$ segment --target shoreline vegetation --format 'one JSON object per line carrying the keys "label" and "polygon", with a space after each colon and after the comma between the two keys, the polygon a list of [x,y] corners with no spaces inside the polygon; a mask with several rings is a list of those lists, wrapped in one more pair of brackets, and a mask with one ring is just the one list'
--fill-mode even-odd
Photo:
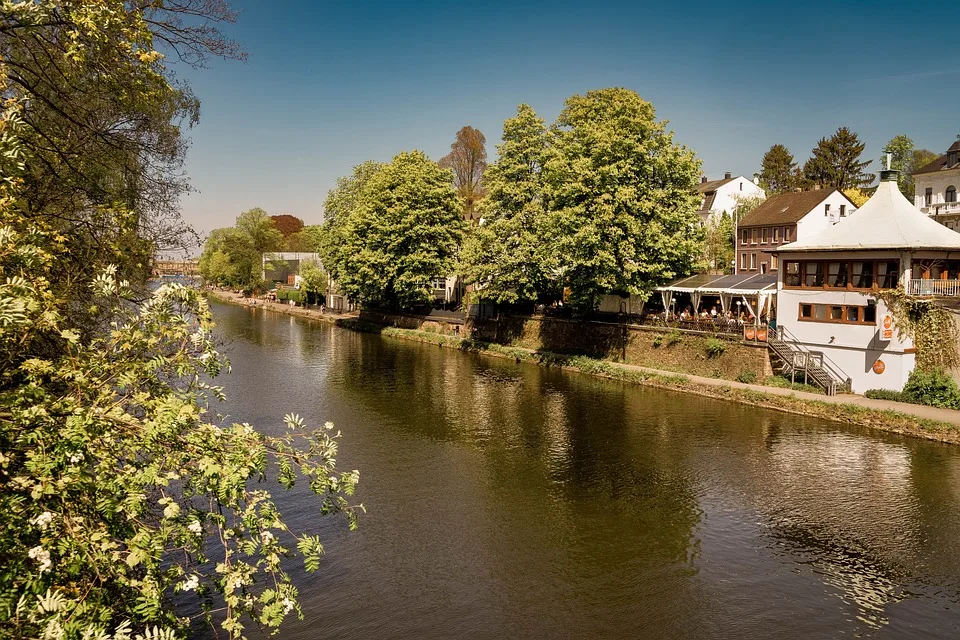
{"label": "shoreline vegetation", "polygon": [[576,372],[619,381],[778,410],[788,413],[818,418],[847,425],[960,445],[960,412],[889,401],[875,400],[853,395],[827,396],[774,387],[769,387],[667,372],[580,355],[567,355],[521,348],[430,331],[384,326],[360,320],[357,313],[343,315],[260,301],[255,304],[245,304],[241,295],[209,289],[206,294],[218,302],[243,306],[251,306],[310,320],[324,322],[355,331],[430,344],[452,349]]}

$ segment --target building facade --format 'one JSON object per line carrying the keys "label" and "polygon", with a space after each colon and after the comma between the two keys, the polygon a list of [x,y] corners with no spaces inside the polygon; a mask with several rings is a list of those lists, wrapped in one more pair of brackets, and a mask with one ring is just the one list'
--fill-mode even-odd
{"label": "building facade", "polygon": [[839,190],[823,191],[788,192],[771,197],[737,222],[735,273],[742,274],[777,272],[779,265],[775,251],[782,245],[811,237],[853,213],[857,207]]}
{"label": "building facade", "polygon": [[698,188],[702,197],[701,206],[698,212],[704,225],[713,217],[726,212],[732,216],[741,199],[756,197],[765,197],[765,192],[751,180],[743,176],[734,177],[728,171],[722,180],[709,181],[704,175]]}
{"label": "building facade", "polygon": [[960,187],[960,140],[956,140],[945,153],[913,174],[915,183],[914,205],[928,215],[948,228],[960,231],[960,203],[957,192]]}
{"label": "building facade", "polygon": [[915,365],[915,349],[911,340],[899,335],[893,318],[877,292],[902,286],[908,294],[927,295],[936,287],[949,282],[951,264],[955,278],[960,261],[960,235],[933,221],[902,196],[897,185],[897,171],[884,171],[876,193],[852,216],[848,216],[807,239],[781,246],[777,251],[781,266],[778,276],[777,325],[783,339],[811,353],[822,354],[824,361],[850,381],[852,392],[861,393],[869,389],[902,389]]}

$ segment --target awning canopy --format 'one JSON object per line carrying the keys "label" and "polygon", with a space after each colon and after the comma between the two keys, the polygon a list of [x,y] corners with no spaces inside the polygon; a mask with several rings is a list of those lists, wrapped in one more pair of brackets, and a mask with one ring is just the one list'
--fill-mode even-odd
{"label": "awning canopy", "polygon": [[[695,312],[698,308],[703,295],[716,295],[720,298],[723,311],[730,311],[735,298],[741,298],[746,308],[752,315],[758,315],[766,312],[768,302],[777,289],[777,273],[759,274],[710,275],[702,274],[680,279],[670,284],[657,288],[661,295],[665,309],[670,309],[670,297],[675,293],[690,293]],[[747,301],[747,296],[757,298],[757,310]]]}

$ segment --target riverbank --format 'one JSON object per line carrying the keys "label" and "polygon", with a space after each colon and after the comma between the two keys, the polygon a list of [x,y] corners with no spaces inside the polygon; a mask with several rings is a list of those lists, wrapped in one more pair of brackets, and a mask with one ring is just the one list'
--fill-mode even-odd
{"label": "riverbank", "polygon": [[[576,355],[567,355],[508,346],[422,330],[380,326],[360,321],[358,313],[334,314],[258,300],[254,306],[315,321],[327,322],[353,330],[379,334],[388,337],[434,344],[442,347],[546,366],[555,366],[571,371],[653,387],[683,392],[824,419],[844,424],[944,442],[960,444],[960,412],[891,401],[871,399],[855,395],[828,396],[792,390],[682,374]],[[210,297],[224,303],[245,305],[245,299],[241,295],[220,291],[209,291]]]}

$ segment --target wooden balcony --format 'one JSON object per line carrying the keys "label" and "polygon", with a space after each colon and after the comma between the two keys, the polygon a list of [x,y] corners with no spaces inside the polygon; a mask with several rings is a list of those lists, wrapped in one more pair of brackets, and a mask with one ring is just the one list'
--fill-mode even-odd
{"label": "wooden balcony", "polygon": [[910,295],[927,296],[960,297],[960,280],[952,279],[911,279],[908,284],[907,293]]}

